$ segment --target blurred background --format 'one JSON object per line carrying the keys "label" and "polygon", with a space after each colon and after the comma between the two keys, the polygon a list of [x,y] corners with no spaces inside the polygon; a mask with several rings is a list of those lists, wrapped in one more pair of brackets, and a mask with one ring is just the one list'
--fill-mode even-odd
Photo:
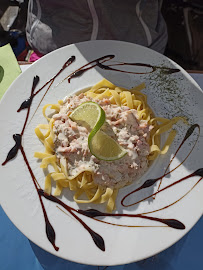
{"label": "blurred background", "polygon": [[[203,16],[203,0],[163,0],[162,12],[168,28],[168,43],[164,54],[179,64],[185,69],[190,70],[203,70]],[[20,0],[16,1],[8,0],[0,0],[0,46],[10,43],[16,56],[19,61],[28,61],[31,50],[26,40],[25,31],[27,12],[28,0]]]}

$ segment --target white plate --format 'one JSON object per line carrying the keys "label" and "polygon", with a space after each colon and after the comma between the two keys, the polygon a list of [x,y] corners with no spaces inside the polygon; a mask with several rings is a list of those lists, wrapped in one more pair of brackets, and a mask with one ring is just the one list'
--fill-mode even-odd
{"label": "white plate", "polygon": [[[2,164],[8,152],[14,144],[12,137],[13,133],[20,133],[26,116],[26,110],[16,113],[20,105],[30,94],[33,78],[36,74],[41,78],[37,89],[57,73],[69,57],[75,55],[76,61],[58,76],[54,82],[51,89],[45,97],[35,115],[27,127],[23,139],[23,145],[31,167],[39,183],[43,186],[44,180],[44,174],[39,167],[39,163],[33,156],[34,152],[44,150],[34,133],[34,129],[38,123],[45,123],[41,110],[43,105],[49,103],[54,103],[65,96],[93,85],[104,77],[118,85],[131,88],[141,82],[146,82],[145,92],[148,96],[148,100],[156,115],[170,118],[177,115],[188,117],[190,124],[199,124],[202,131],[203,125],[203,95],[201,90],[195,82],[182,68],[166,57],[146,48],[128,43],[116,41],[91,41],[65,47],[51,53],[39,60],[27,70],[14,82],[6,93],[0,104],[1,137],[0,144]],[[1,181],[0,195],[2,207],[12,221],[29,239],[42,248],[55,255],[79,263],[95,265],[113,265],[124,264],[140,260],[153,255],[169,247],[186,234],[198,220],[202,216],[203,195],[203,186],[201,181],[181,200],[172,206],[158,212],[147,215],[162,218],[170,218],[177,219],[187,226],[184,231],[166,227],[150,227],[164,224],[149,220],[121,217],[104,218],[103,220],[119,224],[145,226],[149,227],[124,227],[114,226],[99,222],[84,216],[78,215],[86,224],[103,237],[106,249],[104,253],[94,243],[90,235],[79,222],[74,219],[70,214],[67,215],[58,209],[56,204],[42,198],[50,221],[56,233],[56,244],[60,249],[56,252],[48,240],[45,231],[45,222],[37,193],[20,151],[19,151],[15,159],[0,167]],[[67,80],[55,87],[54,86],[69,74],[92,60],[112,53],[116,56],[108,63],[125,62],[147,63],[153,65],[180,69],[180,72],[164,75],[161,68],[150,74],[133,74],[104,70],[98,67],[85,72],[81,77],[73,78],[69,84]],[[174,202],[190,190],[200,177],[196,176],[186,180],[158,194],[155,200],[147,200],[135,206],[123,208],[120,203],[123,196],[136,188],[136,184],[123,188],[119,193],[117,200],[117,209],[119,213],[136,214],[156,210]],[[184,163],[163,180],[162,188],[172,183],[202,167],[202,157],[203,139],[201,135],[192,153]],[[158,159],[142,178],[143,183],[146,179],[158,177],[162,175],[172,156],[180,144],[189,126],[180,123],[177,127],[178,134],[168,153]],[[171,169],[181,163],[191,149],[197,134],[196,130],[187,140],[170,166]],[[104,207],[92,205],[79,206],[73,202],[71,192],[65,191],[60,199],[72,207],[86,209],[90,207],[104,211]],[[129,201],[133,202],[145,195],[150,194],[157,189],[157,185],[130,196]],[[44,89],[40,94],[35,97],[31,106],[30,119],[45,91]],[[126,71],[143,70],[141,67],[129,66],[116,66]]]}

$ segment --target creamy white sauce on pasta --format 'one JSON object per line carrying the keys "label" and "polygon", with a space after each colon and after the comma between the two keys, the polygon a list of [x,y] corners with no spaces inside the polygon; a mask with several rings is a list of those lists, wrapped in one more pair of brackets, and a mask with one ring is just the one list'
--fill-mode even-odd
{"label": "creamy white sauce on pasta", "polygon": [[[53,129],[55,136],[54,142],[55,148],[55,153],[58,159],[65,161],[70,176],[73,176],[85,170],[92,171],[94,182],[100,186],[114,188],[120,188],[137,180],[148,168],[148,157],[150,149],[148,142],[149,134],[151,128],[145,120],[138,120],[136,109],[130,109],[125,106],[119,106],[112,104],[109,99],[96,100],[86,96],[83,93],[77,96],[75,95],[65,99],[59,113],[53,116],[54,120],[54,125]],[[108,161],[100,160],[91,154],[88,145],[88,136],[90,131],[88,128],[79,125],[71,120],[68,116],[73,110],[81,104],[88,101],[93,101],[99,104],[105,112],[106,116],[106,124],[102,127],[103,131],[109,135],[127,150],[127,154],[122,158],[115,161]]]}

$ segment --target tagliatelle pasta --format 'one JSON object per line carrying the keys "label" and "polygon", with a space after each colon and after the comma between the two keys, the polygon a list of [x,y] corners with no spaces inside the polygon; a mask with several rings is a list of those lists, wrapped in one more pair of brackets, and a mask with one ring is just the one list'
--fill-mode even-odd
{"label": "tagliatelle pasta", "polygon": [[[36,127],[35,132],[37,136],[44,145],[45,149],[45,152],[35,152],[34,156],[37,158],[42,160],[40,167],[44,169],[52,166],[52,171],[45,177],[45,190],[49,195],[52,189],[51,180],[52,178],[56,183],[55,196],[59,196],[64,188],[68,188],[74,192],[73,198],[76,203],[106,203],[107,207],[107,211],[111,211],[115,209],[115,202],[119,188],[115,188],[107,185],[106,187],[101,185],[94,181],[94,172],[90,169],[85,168],[85,169],[71,174],[70,169],[67,165],[67,161],[63,158],[59,159],[56,155],[55,150],[56,149],[55,142],[55,134],[53,129],[55,122],[55,118],[49,118],[46,114],[46,109],[49,107],[54,110],[56,114],[60,112],[60,109],[64,102],[60,100],[57,104],[48,104],[43,107],[43,114],[49,124],[41,124]],[[112,105],[123,106],[136,110],[138,120],[144,121],[153,127],[149,133],[148,143],[150,147],[148,157],[147,155],[148,160],[155,160],[159,154],[165,154],[168,150],[176,134],[176,131],[172,129],[173,125],[183,118],[179,117],[176,117],[170,120],[165,118],[155,117],[151,109],[147,103],[147,96],[139,91],[145,88],[145,84],[143,83],[129,90],[119,87],[118,87],[105,79],[95,85],[89,90],[84,93],[85,96],[94,100],[104,100],[108,99]],[[168,131],[170,131],[163,147],[160,147],[160,135]],[[85,195],[86,199],[82,199],[80,198]],[[68,161],[68,153],[66,158]]]}

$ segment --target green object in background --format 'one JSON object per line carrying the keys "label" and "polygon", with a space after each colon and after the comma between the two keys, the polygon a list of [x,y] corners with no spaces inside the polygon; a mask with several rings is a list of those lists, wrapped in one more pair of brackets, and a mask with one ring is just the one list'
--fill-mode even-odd
{"label": "green object in background", "polygon": [[2,66],[0,66],[0,84],[3,79],[4,75],[4,70]]}
{"label": "green object in background", "polygon": [[21,70],[19,66],[16,58],[10,45],[11,44],[8,44],[0,48],[0,100],[4,94],[13,81],[21,74]]}

